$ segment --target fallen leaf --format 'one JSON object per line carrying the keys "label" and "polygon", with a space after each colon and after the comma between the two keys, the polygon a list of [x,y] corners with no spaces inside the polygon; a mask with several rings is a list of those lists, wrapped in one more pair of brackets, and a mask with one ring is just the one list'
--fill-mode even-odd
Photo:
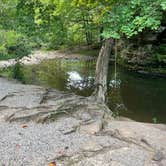
{"label": "fallen leaf", "polygon": [[27,128],[28,127],[25,123],[24,125],[23,123],[22,128]]}
{"label": "fallen leaf", "polygon": [[51,166],[57,166],[56,163],[57,162],[52,162],[48,165]]}

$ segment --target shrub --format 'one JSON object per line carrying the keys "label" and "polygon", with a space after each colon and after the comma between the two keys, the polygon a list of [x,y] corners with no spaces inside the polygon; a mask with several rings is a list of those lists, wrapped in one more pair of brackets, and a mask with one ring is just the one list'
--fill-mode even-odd
{"label": "shrub", "polygon": [[7,54],[7,50],[4,45],[0,45],[0,56],[2,56],[6,54]]}
{"label": "shrub", "polygon": [[20,58],[29,54],[31,50],[31,48],[29,44],[28,43],[28,39],[23,35],[12,30],[7,31],[3,30],[0,30],[0,59],[5,59],[16,58]]}
{"label": "shrub", "polygon": [[24,72],[23,74],[23,69],[22,65],[18,62],[14,65],[12,72],[12,78],[16,79],[22,82],[23,83],[25,83]]}

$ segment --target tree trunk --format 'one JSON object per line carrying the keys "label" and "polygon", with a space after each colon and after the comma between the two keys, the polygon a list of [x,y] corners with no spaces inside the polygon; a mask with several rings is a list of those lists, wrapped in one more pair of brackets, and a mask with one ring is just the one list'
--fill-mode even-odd
{"label": "tree trunk", "polygon": [[97,60],[96,69],[95,86],[96,86],[95,90],[93,94],[98,102],[100,102],[104,103],[106,101],[107,85],[107,79],[109,63],[109,57],[111,50],[113,46],[113,39],[106,39],[103,44],[102,46]]}
{"label": "tree trunk", "polygon": [[104,27],[102,25],[99,30],[100,30],[100,40],[101,44],[103,40],[102,32],[103,34]]}

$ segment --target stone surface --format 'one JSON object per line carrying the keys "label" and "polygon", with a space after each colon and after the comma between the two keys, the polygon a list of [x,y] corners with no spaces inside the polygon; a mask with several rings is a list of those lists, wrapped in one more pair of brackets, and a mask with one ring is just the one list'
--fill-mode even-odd
{"label": "stone surface", "polygon": [[19,84],[18,82],[10,81],[0,78],[0,161],[0,165],[25,166],[48,166],[50,162],[55,161],[58,166],[131,166],[165,166],[166,160],[166,125],[142,123],[121,119],[124,121],[113,119],[110,110],[104,105],[97,103],[91,98],[86,98],[62,92],[52,89],[47,89],[37,86]]}
{"label": "stone surface", "polygon": [[89,122],[89,124],[82,125],[80,128],[80,131],[81,133],[94,134],[98,133],[102,128],[103,123],[102,120],[97,120],[93,122]]}

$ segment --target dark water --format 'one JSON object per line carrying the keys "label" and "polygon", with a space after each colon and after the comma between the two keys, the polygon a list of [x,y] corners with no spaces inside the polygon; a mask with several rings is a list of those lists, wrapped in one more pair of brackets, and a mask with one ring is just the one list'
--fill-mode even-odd
{"label": "dark water", "polygon": [[[166,79],[162,78],[155,78],[134,73],[125,70],[121,68],[117,68],[117,75],[118,85],[116,89],[112,84],[114,79],[114,68],[110,65],[109,75],[108,106],[113,110],[116,115],[120,115],[128,117],[137,121],[145,122],[166,123]],[[58,89],[64,91],[70,91],[74,92],[79,95],[88,96],[92,93],[94,86],[95,65],[95,61],[65,60],[52,60],[43,62],[39,65],[24,67],[23,69],[25,76],[26,83],[35,84]]]}

